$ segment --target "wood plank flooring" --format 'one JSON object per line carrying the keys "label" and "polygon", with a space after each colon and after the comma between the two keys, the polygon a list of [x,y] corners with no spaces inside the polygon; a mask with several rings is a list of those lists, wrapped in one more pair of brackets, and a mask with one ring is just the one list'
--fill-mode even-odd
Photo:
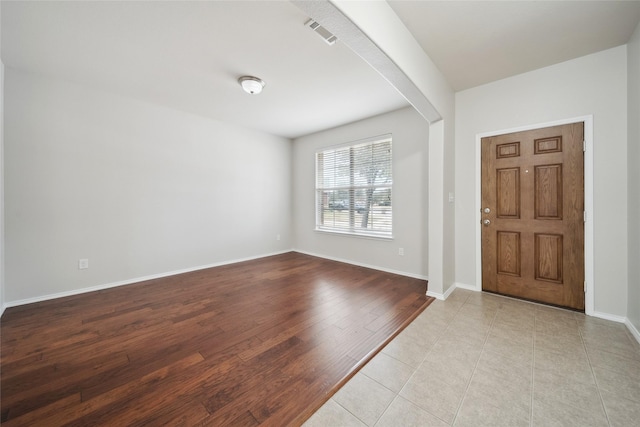
{"label": "wood plank flooring", "polygon": [[7,309],[1,319],[1,419],[3,426],[184,425],[280,426],[301,424],[367,361],[433,301],[425,295],[427,282],[292,252],[285,254],[193,272],[116,288]]}

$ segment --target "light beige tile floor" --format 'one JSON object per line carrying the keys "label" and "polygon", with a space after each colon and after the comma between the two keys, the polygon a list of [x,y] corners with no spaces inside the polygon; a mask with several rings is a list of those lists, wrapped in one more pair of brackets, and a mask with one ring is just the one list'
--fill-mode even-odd
{"label": "light beige tile floor", "polygon": [[606,426],[640,427],[640,346],[624,325],[573,312],[486,294],[458,289],[445,301],[435,301],[306,422],[304,427],[383,426]]}

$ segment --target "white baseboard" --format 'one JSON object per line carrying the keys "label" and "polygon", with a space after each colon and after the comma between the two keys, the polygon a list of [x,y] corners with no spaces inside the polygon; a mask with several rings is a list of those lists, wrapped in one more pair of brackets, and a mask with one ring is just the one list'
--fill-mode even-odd
{"label": "white baseboard", "polygon": [[615,322],[620,323],[626,323],[626,317],[614,315],[606,313],[594,311],[592,315],[594,317],[595,317]]}
{"label": "white baseboard", "polygon": [[95,286],[57,293],[19,300],[6,302],[2,307],[2,313],[7,308],[70,296],[127,285],[145,281],[186,273],[230,264],[262,258],[291,252],[293,250],[290,249],[282,251],[255,256],[225,261],[183,269],[156,274],[113,282]]}
{"label": "white baseboard", "polygon": [[635,327],[631,321],[627,318],[624,323],[627,327],[636,340],[640,343],[640,331]]}
{"label": "white baseboard", "polygon": [[455,282],[454,284],[456,288],[458,288],[472,291],[479,292],[482,290],[480,289],[479,289],[474,285],[470,285],[458,282]]}
{"label": "white baseboard", "polygon": [[441,294],[433,292],[427,292],[427,295],[435,298],[441,300],[446,300],[454,290],[458,288],[473,291],[480,291],[476,287],[458,282],[454,282],[453,286],[450,286],[448,290]]}
{"label": "white baseboard", "polygon": [[3,303],[0,307],[0,317],[2,316],[4,312],[7,307],[7,305]]}
{"label": "white baseboard", "polygon": [[372,265],[358,262],[341,258],[329,256],[321,254],[314,253],[294,248],[292,251],[307,255],[330,260],[349,264],[372,269],[389,273],[424,280],[428,280],[427,276],[406,272]]}
{"label": "white baseboard", "polygon": [[430,291],[427,292],[427,296],[429,296],[435,298],[439,300],[446,300],[456,288],[456,286],[454,282],[444,293],[438,293]]}
{"label": "white baseboard", "polygon": [[427,291],[426,295],[430,297],[431,297],[435,298],[439,300],[444,300],[446,299],[444,295],[444,294],[432,292],[433,291]]}

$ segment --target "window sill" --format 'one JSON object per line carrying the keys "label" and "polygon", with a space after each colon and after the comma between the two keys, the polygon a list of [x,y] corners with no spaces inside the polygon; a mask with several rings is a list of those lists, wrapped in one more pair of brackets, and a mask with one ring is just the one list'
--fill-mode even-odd
{"label": "window sill", "polygon": [[346,237],[351,237],[367,239],[374,240],[385,240],[387,241],[395,239],[393,235],[384,235],[371,233],[357,232],[351,232],[332,230],[325,229],[319,228],[315,228],[314,231],[319,233],[326,234],[341,236]]}

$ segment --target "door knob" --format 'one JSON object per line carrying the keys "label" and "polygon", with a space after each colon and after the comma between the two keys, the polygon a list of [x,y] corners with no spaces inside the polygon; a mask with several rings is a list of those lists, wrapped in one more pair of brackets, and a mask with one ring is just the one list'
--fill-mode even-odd
{"label": "door knob", "polygon": [[483,212],[487,214],[491,212],[490,208],[488,207],[487,207],[483,209]]}
{"label": "door knob", "polygon": [[489,219],[485,219],[482,221],[483,225],[487,226],[490,225],[491,221]]}

